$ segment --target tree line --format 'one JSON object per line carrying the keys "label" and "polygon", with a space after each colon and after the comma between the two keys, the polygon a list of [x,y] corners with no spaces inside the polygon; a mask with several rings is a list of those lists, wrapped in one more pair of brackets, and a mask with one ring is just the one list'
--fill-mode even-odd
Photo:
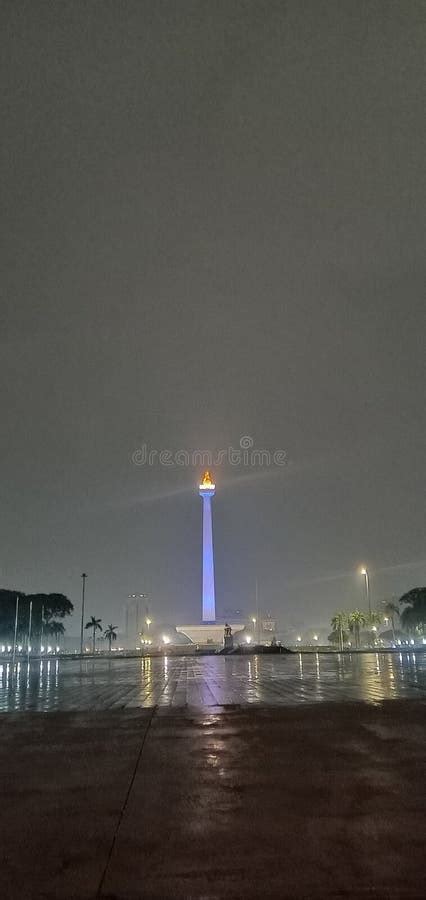
{"label": "tree line", "polygon": [[419,587],[411,590],[403,595],[398,602],[391,600],[385,602],[381,613],[374,611],[367,613],[357,609],[350,612],[340,611],[335,614],[331,621],[332,632],[329,636],[330,642],[336,644],[341,651],[349,641],[349,636],[353,637],[355,648],[359,650],[361,639],[361,631],[366,628],[373,629],[384,622],[386,618],[390,623],[394,642],[396,638],[395,622],[399,620],[401,627],[408,633],[419,637],[424,634],[426,625],[426,587]]}
{"label": "tree line", "polygon": [[[65,633],[65,626],[62,620],[71,615],[74,608],[72,602],[62,593],[41,594],[26,594],[21,591],[0,589],[0,637],[6,642],[13,643],[15,629],[16,609],[18,613],[16,636],[19,644],[24,644],[28,640],[31,620],[31,642],[42,644],[44,637],[53,636],[56,640]],[[92,649],[95,653],[96,635],[98,631],[102,632],[102,620],[92,615],[84,627],[92,632]],[[117,639],[117,626],[110,624],[103,630],[103,637],[108,643],[110,653],[112,646],[112,642]]]}
{"label": "tree line", "polygon": [[12,639],[14,635],[17,600],[18,599],[17,639],[20,643],[28,636],[31,615],[31,635],[41,640],[44,635],[51,635],[57,638],[65,632],[63,620],[73,612],[73,604],[64,594],[58,593],[42,594],[44,593],[26,594],[21,591],[0,589],[0,634],[5,640]]}
{"label": "tree line", "polygon": [[[85,626],[85,630],[92,630],[92,652],[95,653],[96,635],[98,631],[102,632],[102,620],[92,615],[90,619]],[[104,640],[108,641],[109,647],[109,652],[111,652],[112,646],[112,642],[117,639],[117,630],[118,626],[110,624],[104,629],[103,636]]]}

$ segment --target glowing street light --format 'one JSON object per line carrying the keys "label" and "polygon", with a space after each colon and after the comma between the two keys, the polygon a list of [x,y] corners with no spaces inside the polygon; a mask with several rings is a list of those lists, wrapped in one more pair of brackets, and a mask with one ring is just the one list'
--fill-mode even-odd
{"label": "glowing street light", "polygon": [[250,644],[252,639],[251,635],[247,635],[245,639],[247,644]]}
{"label": "glowing street light", "polygon": [[164,634],[162,639],[164,644],[166,644],[166,645],[170,643],[170,637],[169,637],[165,635]]}
{"label": "glowing street light", "polygon": [[255,616],[251,616],[251,621],[253,625],[253,636],[258,642],[258,639],[256,635],[256,626],[257,620]]}
{"label": "glowing street light", "polygon": [[371,616],[371,603],[370,594],[369,575],[366,567],[361,567],[360,574],[364,576],[365,582],[365,592],[369,615]]}

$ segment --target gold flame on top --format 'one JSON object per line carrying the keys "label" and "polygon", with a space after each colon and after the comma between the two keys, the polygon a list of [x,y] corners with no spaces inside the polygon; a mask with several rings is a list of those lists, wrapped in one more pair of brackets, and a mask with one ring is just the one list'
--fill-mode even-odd
{"label": "gold flame on top", "polygon": [[206,470],[203,475],[200,487],[215,487],[214,483],[211,478],[210,471]]}

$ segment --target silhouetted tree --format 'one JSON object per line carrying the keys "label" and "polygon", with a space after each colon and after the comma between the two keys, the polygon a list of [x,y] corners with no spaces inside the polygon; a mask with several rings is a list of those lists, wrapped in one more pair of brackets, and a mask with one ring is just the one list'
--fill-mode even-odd
{"label": "silhouetted tree", "polygon": [[92,629],[92,651],[94,655],[95,653],[96,631],[102,631],[101,622],[102,622],[101,618],[97,619],[92,615],[90,619],[86,624],[85,629]]}
{"label": "silhouetted tree", "polygon": [[360,634],[361,628],[367,624],[367,617],[364,613],[357,609],[350,613],[348,619],[349,629],[351,633],[353,633],[355,641],[355,647],[359,650],[360,644]]}
{"label": "silhouetted tree", "polygon": [[381,625],[383,618],[382,614],[374,610],[373,610],[366,615],[366,626],[369,633],[366,637],[369,644],[373,646],[377,636],[377,629],[379,625]]}
{"label": "silhouetted tree", "polygon": [[384,615],[390,620],[391,624],[393,640],[395,643],[395,617],[400,616],[400,612],[397,603],[393,600],[384,601]]}
{"label": "silhouetted tree", "polygon": [[45,634],[51,634],[55,639],[57,644],[59,637],[63,636],[65,632],[65,628],[63,623],[54,620],[47,623],[45,627]]}
{"label": "silhouetted tree", "polygon": [[114,642],[117,638],[116,630],[117,632],[117,626],[113,626],[111,623],[104,631],[104,637],[109,643],[109,652],[111,652],[111,646],[113,640]]}
{"label": "silhouetted tree", "polygon": [[[332,633],[328,639],[333,643],[338,644],[340,650],[342,651],[347,638],[348,618],[346,612],[338,612],[333,617],[331,621]],[[335,634],[336,639],[333,638]]]}
{"label": "silhouetted tree", "polygon": [[47,631],[46,626],[54,619],[62,619],[70,615],[73,611],[73,603],[63,594],[26,594],[20,591],[2,589],[0,593],[0,634],[4,637],[12,636],[14,631],[16,599],[19,595],[18,634],[22,639],[28,632],[30,600],[32,603],[32,634],[36,637],[41,635],[42,631]]}
{"label": "silhouetted tree", "polygon": [[399,603],[405,607],[400,614],[400,619],[403,626],[407,631],[416,631],[423,634],[426,623],[426,587],[412,589],[400,598]]}

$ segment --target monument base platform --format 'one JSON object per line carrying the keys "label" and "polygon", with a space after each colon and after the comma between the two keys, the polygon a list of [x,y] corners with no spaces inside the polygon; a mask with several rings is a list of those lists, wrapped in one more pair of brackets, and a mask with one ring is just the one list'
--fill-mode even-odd
{"label": "monument base platform", "polygon": [[[209,645],[210,646],[223,646],[224,642],[224,623],[215,623],[209,624],[205,624],[176,626],[177,632],[184,634],[195,644],[201,646]],[[235,624],[230,622],[233,634],[245,627],[240,623]]]}

